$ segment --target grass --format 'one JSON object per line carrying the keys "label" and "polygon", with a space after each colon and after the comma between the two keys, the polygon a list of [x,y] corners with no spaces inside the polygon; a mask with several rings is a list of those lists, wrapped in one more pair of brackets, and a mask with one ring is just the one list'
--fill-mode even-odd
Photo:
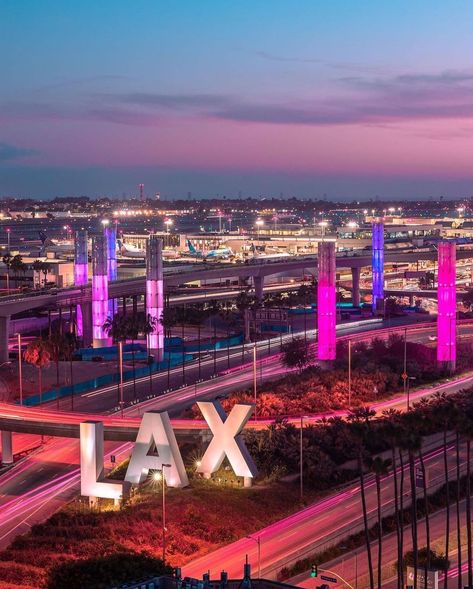
{"label": "grass", "polygon": [[[149,483],[133,496],[128,504],[117,510],[112,509],[105,503],[100,511],[92,511],[82,503],[75,501],[54,515],[44,523],[33,526],[29,533],[14,540],[7,550],[0,553],[0,588],[5,589],[20,587],[27,589],[46,587],[47,572],[55,565],[65,561],[130,552],[145,553],[158,558],[162,556],[162,501],[161,488],[155,483]],[[182,490],[167,489],[167,559],[170,565],[181,565],[197,557],[238,539],[288,515],[301,508],[297,486],[276,484],[256,486],[250,489],[221,486],[194,478],[189,488]],[[308,495],[307,501],[312,501],[316,497]]]}

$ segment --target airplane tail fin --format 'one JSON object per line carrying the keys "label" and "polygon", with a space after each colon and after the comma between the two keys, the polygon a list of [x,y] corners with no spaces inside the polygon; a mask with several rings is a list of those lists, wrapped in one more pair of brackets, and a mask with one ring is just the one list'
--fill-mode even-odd
{"label": "airplane tail fin", "polygon": [[193,245],[190,240],[187,240],[187,243],[190,253],[195,254],[197,253],[197,251],[195,247]]}

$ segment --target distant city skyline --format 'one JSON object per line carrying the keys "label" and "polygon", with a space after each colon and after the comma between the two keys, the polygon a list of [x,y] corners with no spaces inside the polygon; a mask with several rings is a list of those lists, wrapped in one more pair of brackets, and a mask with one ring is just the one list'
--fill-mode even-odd
{"label": "distant city skyline", "polygon": [[201,4],[191,0],[169,3],[145,1],[137,5],[122,0],[65,4],[56,0],[6,1],[0,5],[0,52],[6,57],[0,65],[0,196],[51,198],[58,196],[138,194],[138,183],[144,182],[148,197],[159,191],[166,198],[227,196],[291,196],[337,200],[386,198],[410,199],[473,196],[473,67],[470,61],[473,5],[466,0],[381,3],[338,0],[329,3],[246,0],[233,4],[211,0]]}

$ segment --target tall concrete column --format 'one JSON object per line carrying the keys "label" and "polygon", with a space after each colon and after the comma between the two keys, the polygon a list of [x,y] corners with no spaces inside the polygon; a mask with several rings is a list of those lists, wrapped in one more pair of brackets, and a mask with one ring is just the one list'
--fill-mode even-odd
{"label": "tall concrete column", "polygon": [[82,336],[83,346],[87,348],[91,344],[93,339],[92,320],[92,304],[89,300],[81,303],[77,308],[78,312],[80,310],[81,315],[82,319],[82,329],[83,331]]}
{"label": "tall concrete column", "polygon": [[317,304],[318,332],[318,359],[322,361],[328,361],[336,359],[336,271],[335,242],[331,241],[323,241],[318,244],[318,281]]}
{"label": "tall concrete column", "polygon": [[111,344],[111,341],[104,329],[103,326],[108,316],[108,286],[107,263],[107,244],[103,235],[97,235],[93,241],[93,266],[92,289],[92,314],[93,348],[105,347]]}
{"label": "tall concrete column", "polygon": [[453,373],[456,365],[456,246],[454,242],[445,241],[438,244],[438,306],[437,329],[437,361],[443,365],[446,365]]}
{"label": "tall concrete column", "polygon": [[156,360],[162,361],[164,352],[164,328],[160,321],[163,315],[164,303],[162,249],[163,243],[161,239],[154,235],[150,235],[146,245],[146,313],[156,322],[153,331],[149,336],[149,352],[154,355]]}
{"label": "tall concrete column", "polygon": [[[116,281],[118,276],[117,269],[116,247],[117,239],[117,234],[116,225],[104,225],[104,238],[106,242],[107,252],[107,271],[108,281]],[[117,299],[110,299],[108,303],[108,313],[111,318],[117,313]]]}
{"label": "tall concrete column", "polygon": [[[75,286],[80,286],[87,285],[88,281],[88,236],[87,231],[81,230],[76,232],[75,237],[74,277]],[[81,306],[77,307],[76,317],[77,333],[78,337],[83,337],[83,315]]]}
{"label": "tall concrete column", "polygon": [[9,359],[9,350],[8,346],[9,340],[9,334],[10,316],[0,316],[0,362],[7,362]]}
{"label": "tall concrete column", "polygon": [[351,268],[352,278],[352,303],[354,307],[360,307],[360,273],[361,269],[358,267]]}
{"label": "tall concrete column", "polygon": [[375,313],[379,310],[383,310],[384,304],[384,223],[381,221],[375,221],[372,225],[372,302],[373,313]]}
{"label": "tall concrete column", "polygon": [[12,464],[14,460],[13,458],[12,431],[1,431],[2,455],[2,464]]}
{"label": "tall concrete column", "polygon": [[255,296],[259,301],[263,301],[264,287],[264,276],[254,276],[253,280],[254,282],[254,290]]}

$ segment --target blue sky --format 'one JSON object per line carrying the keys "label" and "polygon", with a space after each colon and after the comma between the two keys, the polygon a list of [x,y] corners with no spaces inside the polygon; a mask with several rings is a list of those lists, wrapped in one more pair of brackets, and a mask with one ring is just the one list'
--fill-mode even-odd
{"label": "blue sky", "polygon": [[473,165],[473,4],[468,1],[373,2],[369,1],[185,1],[110,1],[3,0],[0,6],[0,129],[0,195],[51,196],[72,194],[133,193],[138,183],[146,178],[146,190],[176,197],[191,191],[197,196],[264,192],[342,198],[383,196],[404,198],[472,195]]}

